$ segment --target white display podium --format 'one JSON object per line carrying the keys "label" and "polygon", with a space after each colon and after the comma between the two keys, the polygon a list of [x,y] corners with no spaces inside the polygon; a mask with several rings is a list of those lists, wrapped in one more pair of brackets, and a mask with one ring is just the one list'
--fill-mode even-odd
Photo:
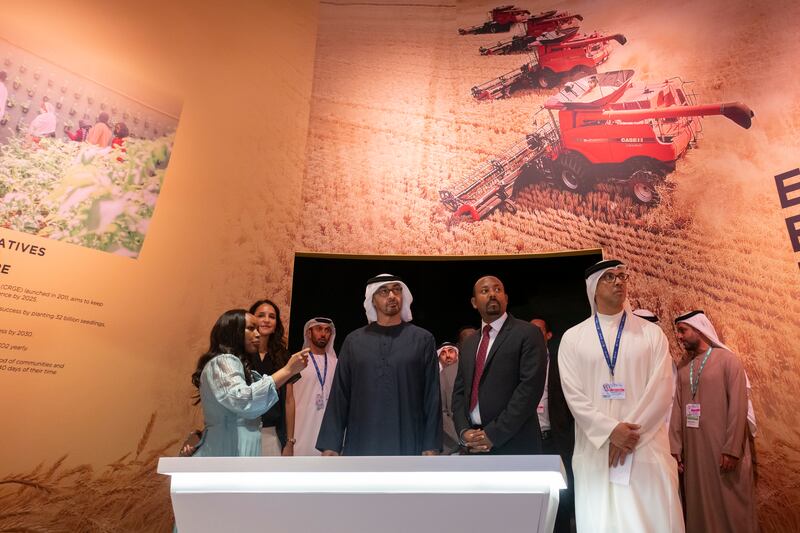
{"label": "white display podium", "polygon": [[178,531],[182,533],[209,532],[384,533],[454,533],[549,532],[553,530],[560,489],[566,488],[563,466],[558,456],[527,455],[522,456],[309,457],[160,458],[157,472],[171,476],[171,495]]}

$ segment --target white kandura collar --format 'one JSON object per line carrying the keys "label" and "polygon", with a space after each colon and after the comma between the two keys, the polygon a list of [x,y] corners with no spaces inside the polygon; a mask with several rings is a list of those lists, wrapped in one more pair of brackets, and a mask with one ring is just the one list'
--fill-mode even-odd
{"label": "white kandura collar", "polygon": [[597,315],[600,321],[608,321],[613,322],[621,320],[622,315],[626,310],[624,309],[619,312],[611,315],[603,314],[598,312]]}

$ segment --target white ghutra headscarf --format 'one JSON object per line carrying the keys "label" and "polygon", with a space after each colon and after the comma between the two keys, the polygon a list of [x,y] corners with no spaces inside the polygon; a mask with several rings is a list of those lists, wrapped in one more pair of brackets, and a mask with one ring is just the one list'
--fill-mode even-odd
{"label": "white ghutra headscarf", "polygon": [[[597,306],[595,300],[595,296],[598,282],[605,272],[614,269],[626,269],[626,265],[618,260],[603,260],[586,269],[585,273],[587,294],[593,315],[597,313]],[[633,313],[631,307],[627,299],[624,301],[624,308],[629,314]]]}
{"label": "white ghutra headscarf", "polygon": [[389,274],[381,274],[368,280],[365,293],[364,307],[369,324],[377,321],[377,312],[373,303],[373,296],[381,286],[391,283],[398,283],[402,286],[403,290],[401,312],[401,320],[404,322],[409,322],[413,319],[410,306],[413,301],[413,297],[407,286],[400,277]]}
{"label": "white ghutra headscarf", "polygon": [[306,322],[304,329],[304,338],[303,349],[310,347],[311,343],[310,334],[310,329],[317,325],[327,325],[331,327],[331,335],[328,343],[326,347],[326,354],[335,357],[336,355],[334,348],[334,344],[336,333],[335,325],[331,319],[324,317],[315,317]]}
{"label": "white ghutra headscarf", "polygon": [[633,314],[650,322],[654,323],[658,323],[660,318],[651,311],[647,309],[637,309],[633,311]]}

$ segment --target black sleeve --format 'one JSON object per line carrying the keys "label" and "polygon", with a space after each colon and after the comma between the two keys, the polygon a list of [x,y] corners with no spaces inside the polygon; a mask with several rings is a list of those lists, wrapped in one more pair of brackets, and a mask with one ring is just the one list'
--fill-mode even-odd
{"label": "black sleeve", "polygon": [[457,436],[460,438],[463,431],[470,429],[471,425],[468,415],[468,402],[467,393],[468,389],[465,382],[465,373],[464,369],[466,357],[462,357],[462,354],[471,353],[465,348],[459,355],[457,372],[453,387],[451,404],[453,413],[453,420]]}
{"label": "black sleeve", "polygon": [[341,453],[343,446],[343,441],[348,423],[351,378],[349,366],[350,358],[350,340],[348,336],[343,344],[332,382],[328,401],[319,432],[316,447],[319,451],[331,450]]}
{"label": "black sleeve", "polygon": [[442,446],[442,433],[443,427],[442,418],[441,397],[438,366],[438,358],[436,354],[435,343],[433,336],[429,334],[424,342],[425,372],[424,407],[425,425],[422,451],[436,450],[441,452]]}
{"label": "black sleeve", "polygon": [[520,329],[518,334],[522,335],[519,368],[519,381],[505,409],[491,422],[485,426],[484,430],[495,447],[502,446],[515,435],[526,421],[530,418],[543,394],[546,376],[547,355],[543,337],[538,328],[529,324],[520,323],[516,326]]}

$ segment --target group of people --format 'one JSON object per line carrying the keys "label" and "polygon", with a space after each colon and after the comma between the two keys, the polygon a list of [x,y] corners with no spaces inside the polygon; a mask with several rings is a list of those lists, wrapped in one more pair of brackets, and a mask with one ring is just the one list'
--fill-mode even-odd
{"label": "group of people", "polygon": [[[93,124],[90,120],[80,119],[78,127],[73,131],[64,125],[64,132],[72,141],[85,142],[101,148],[123,146],[124,140],[130,135],[130,131],[125,122],[115,122],[112,127],[109,114],[102,110]],[[48,137],[55,137],[58,118],[56,112],[56,106],[45,96],[41,103],[39,111],[28,127],[27,132],[30,141],[38,143],[41,138]],[[8,89],[5,83],[9,74],[4,70],[0,70],[0,118],[5,114],[8,98]]]}
{"label": "group of people", "polygon": [[[92,124],[84,119],[79,119],[79,127],[73,132],[66,125],[63,130],[70,140],[78,142],[85,142],[99,148],[118,148],[124,152],[124,141],[130,134],[126,124],[122,122],[115,123],[112,128],[109,123],[110,118],[107,112],[101,112],[98,116],[96,122]],[[55,112],[55,107],[50,101],[42,101],[40,112],[31,122],[28,128],[29,142],[37,144],[44,137],[55,137],[58,117]]]}
{"label": "group of people", "polygon": [[[560,454],[567,470],[569,489],[562,491],[556,522],[556,531],[757,531],[753,491],[752,428],[748,424],[748,389],[741,361],[720,341],[706,314],[697,310],[676,318],[676,337],[689,356],[680,369],[673,363],[665,333],[651,318],[634,314],[627,300],[629,273],[621,261],[605,260],[587,269],[585,282],[592,316],[566,331],[558,344],[544,319],[522,320],[507,313],[508,295],[500,278],[483,276],[474,285],[470,302],[481,318],[480,329],[462,328],[457,342],[445,342],[436,347],[432,333],[412,323],[412,293],[401,278],[386,273],[368,280],[363,301],[368,324],[347,335],[337,356],[333,349],[336,330],[331,318],[316,317],[304,324],[304,348],[289,357],[278,307],[267,299],[255,303],[248,312],[236,309],[222,315],[212,331],[210,349],[200,357],[192,381],[198,388],[205,416],[205,429],[199,446],[184,446],[183,453],[201,455],[434,455],[442,453],[479,454]],[[679,473],[683,474],[683,499],[679,487]]]}
{"label": "group of people", "polygon": [[[327,399],[333,374],[336,367],[336,357],[333,347],[335,331],[332,321],[321,317],[308,321],[306,343],[301,351],[290,356],[284,340],[285,331],[278,306],[269,299],[254,302],[249,310],[235,309],[222,313],[212,329],[209,348],[198,360],[191,382],[199,389],[197,399],[203,406],[205,425],[197,443],[191,437],[180,451],[184,455],[207,456],[251,456],[312,455],[322,413],[309,409],[310,398],[314,398],[316,411],[321,411]],[[307,372],[310,358],[320,378],[316,387]]]}
{"label": "group of people", "polygon": [[116,122],[111,128],[109,114],[105,112],[100,112],[94,124],[84,119],[80,119],[76,130],[72,131],[65,127],[65,133],[72,141],[83,142],[102,148],[110,147],[113,148],[119,148],[124,151],[123,147],[125,140],[130,134],[129,130],[125,122]]}

